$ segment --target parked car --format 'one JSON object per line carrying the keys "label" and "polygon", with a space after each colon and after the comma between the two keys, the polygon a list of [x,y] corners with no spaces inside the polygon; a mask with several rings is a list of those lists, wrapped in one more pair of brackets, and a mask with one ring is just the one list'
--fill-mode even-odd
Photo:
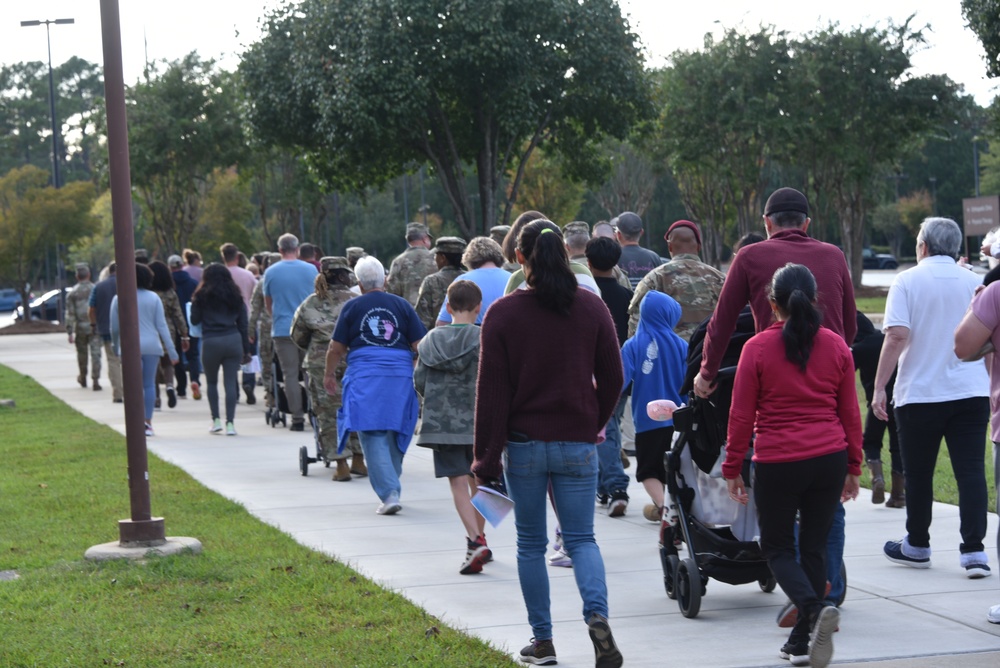
{"label": "parked car", "polygon": [[[63,315],[60,309],[59,298],[59,290],[50,290],[29,303],[29,312],[31,320],[43,320],[55,322],[62,321]],[[24,308],[18,304],[15,315],[15,320],[22,320],[25,318],[24,313]],[[71,288],[64,288],[64,293],[68,295]]]}
{"label": "parked car", "polygon": [[0,311],[14,311],[20,303],[20,293],[15,289],[0,289]]}
{"label": "parked car", "polygon": [[878,269],[893,270],[899,267],[897,259],[892,254],[876,253],[870,248],[863,248],[863,269]]}

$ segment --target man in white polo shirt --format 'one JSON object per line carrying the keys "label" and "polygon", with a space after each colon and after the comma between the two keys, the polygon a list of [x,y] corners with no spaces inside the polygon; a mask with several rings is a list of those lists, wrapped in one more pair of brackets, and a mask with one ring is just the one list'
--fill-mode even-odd
{"label": "man in white polo shirt", "polygon": [[960,564],[969,578],[981,578],[991,574],[983,543],[987,526],[987,490],[984,464],[986,427],[989,416],[989,380],[983,363],[964,363],[953,353],[953,335],[981,281],[975,274],[956,264],[963,235],[956,222],[945,218],[927,218],[921,225],[917,240],[917,266],[896,275],[888,293],[884,322],[885,339],[879,361],[871,409],[879,419],[887,419],[886,385],[899,362],[893,402],[905,475],[907,534],[899,541],[888,541],[883,549],[888,560],[915,568],[930,568],[931,547],[929,529],[932,517],[934,471],[942,438],[946,441],[959,493],[960,527]]}

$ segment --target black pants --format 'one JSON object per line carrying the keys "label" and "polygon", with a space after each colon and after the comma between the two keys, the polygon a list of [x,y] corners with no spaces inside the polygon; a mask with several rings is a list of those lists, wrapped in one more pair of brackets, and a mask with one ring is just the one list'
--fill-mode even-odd
{"label": "black pants", "polygon": [[983,540],[986,534],[988,498],[985,471],[986,430],[989,417],[989,401],[987,397],[974,397],[947,402],[907,404],[895,409],[905,476],[908,543],[915,547],[930,547],[929,528],[932,520],[933,478],[942,438],[946,442],[959,495],[961,553],[984,551]]}
{"label": "black pants", "polygon": [[[847,449],[827,455],[788,463],[759,463],[755,465],[754,490],[760,529],[760,542],[763,553],[777,582],[798,608],[803,630],[796,626],[795,632],[808,631],[809,622],[823,605],[827,575],[825,560],[828,535],[844,484],[847,471]],[[798,559],[796,553],[795,528],[797,514],[799,519]]]}
{"label": "black pants", "polygon": [[674,427],[670,426],[642,432],[637,432],[635,436],[636,464],[636,479],[639,483],[646,479],[654,478],[666,485],[666,475],[664,459],[666,453],[671,448],[674,431]]}
{"label": "black pants", "polygon": [[874,416],[869,404],[868,410],[865,421],[862,446],[866,460],[882,460],[881,453],[883,446],[883,436],[887,428],[889,433],[889,448],[891,467],[891,471],[898,474],[903,474],[903,465],[899,447],[898,432],[894,412],[890,410],[888,414],[888,421],[883,421]]}

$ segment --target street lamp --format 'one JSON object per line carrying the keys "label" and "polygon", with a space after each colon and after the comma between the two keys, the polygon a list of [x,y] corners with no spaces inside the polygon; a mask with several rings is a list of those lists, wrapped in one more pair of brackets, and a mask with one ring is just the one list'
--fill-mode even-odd
{"label": "street lamp", "polygon": [[73,24],[75,20],[70,18],[51,20],[37,20],[21,21],[20,26],[27,27],[45,25],[47,37],[48,57],[49,95],[52,130],[53,178],[53,184],[56,189],[60,187],[60,178],[58,162],[58,142],[59,134],[57,130],[57,122],[55,104],[55,95],[51,53],[50,25],[54,24],[58,25]]}

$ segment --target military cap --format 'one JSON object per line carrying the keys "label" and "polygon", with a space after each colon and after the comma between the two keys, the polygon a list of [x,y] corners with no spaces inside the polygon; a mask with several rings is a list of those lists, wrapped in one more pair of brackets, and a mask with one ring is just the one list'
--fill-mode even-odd
{"label": "military cap", "polygon": [[491,227],[490,231],[490,236],[498,243],[502,245],[505,238],[512,227],[508,225],[499,225]]}
{"label": "military cap", "polygon": [[337,256],[322,257],[320,261],[321,271],[325,272],[330,270],[341,269],[351,271],[351,269],[347,257]]}
{"label": "military cap", "polygon": [[588,235],[590,234],[590,224],[584,221],[574,221],[566,224],[563,228],[564,235],[569,233],[578,231]]}
{"label": "military cap", "polygon": [[89,265],[85,262],[80,262],[75,264],[75,268],[77,271],[84,270],[89,271]]}
{"label": "military cap", "polygon": [[464,239],[457,237],[446,236],[437,239],[434,249],[436,252],[460,254],[466,250],[467,243]]}
{"label": "military cap", "polygon": [[353,264],[359,260],[367,255],[363,247],[349,247],[345,249],[345,254],[349,262]]}
{"label": "military cap", "polygon": [[137,248],[134,252],[134,256],[137,261],[144,261],[148,260],[149,256],[148,251],[143,248]]}

